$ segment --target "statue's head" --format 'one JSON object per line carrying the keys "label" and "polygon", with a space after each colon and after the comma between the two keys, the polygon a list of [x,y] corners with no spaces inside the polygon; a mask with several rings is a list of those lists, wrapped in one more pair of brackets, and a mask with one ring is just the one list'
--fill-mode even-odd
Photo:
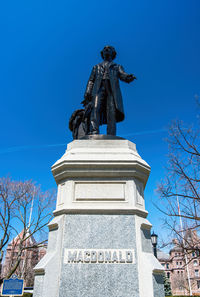
{"label": "statue's head", "polygon": [[113,60],[115,59],[117,53],[116,52],[114,47],[108,45],[106,46],[105,46],[101,52],[101,55],[104,60],[106,60],[110,58]]}

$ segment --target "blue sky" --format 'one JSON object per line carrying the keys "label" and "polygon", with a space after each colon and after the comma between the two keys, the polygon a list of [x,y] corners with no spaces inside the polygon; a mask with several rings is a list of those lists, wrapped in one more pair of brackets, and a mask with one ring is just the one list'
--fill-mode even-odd
{"label": "blue sky", "polygon": [[131,84],[121,83],[121,87],[125,109],[125,121],[118,125],[117,135],[128,139],[136,143],[139,153],[153,167],[145,193],[146,207],[149,212],[149,219],[154,226],[155,233],[161,231],[161,215],[151,203],[157,199],[154,192],[157,183],[164,175],[164,167],[166,163],[167,146],[163,139],[167,136],[167,127],[172,119],[181,119],[189,123],[195,120],[196,109],[194,96],[200,94],[200,0],[173,0],[103,1],[29,0],[22,0],[1,1],[0,9],[1,46],[0,51],[0,89],[1,107],[0,112],[1,140],[0,153],[0,176],[9,174],[15,179],[32,179],[41,184],[44,190],[56,186],[49,167],[64,153],[68,142],[72,141],[71,133],[68,129],[68,120],[72,112],[80,106],[92,66],[101,61],[99,51],[107,44],[113,45],[117,51],[116,62],[123,65],[126,71],[135,74],[138,79]]}

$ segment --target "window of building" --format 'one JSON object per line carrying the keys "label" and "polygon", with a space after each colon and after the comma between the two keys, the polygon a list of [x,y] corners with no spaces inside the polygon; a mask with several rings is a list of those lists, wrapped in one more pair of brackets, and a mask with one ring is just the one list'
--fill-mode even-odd
{"label": "window of building", "polygon": [[192,256],[195,257],[195,252],[192,252]]}
{"label": "window of building", "polygon": [[199,270],[195,270],[195,276],[198,277],[199,275]]}
{"label": "window of building", "polygon": [[182,262],[180,262],[180,266],[182,266]]}
{"label": "window of building", "polygon": [[167,278],[170,278],[170,272],[167,272]]}
{"label": "window of building", "polygon": [[179,287],[179,290],[183,290],[184,288],[181,284]]}
{"label": "window of building", "polygon": [[181,271],[177,271],[178,275],[180,272]]}
{"label": "window of building", "polygon": [[200,289],[200,280],[197,280],[197,288]]}
{"label": "window of building", "polygon": [[169,264],[167,262],[166,267],[168,270],[169,268]]}
{"label": "window of building", "polygon": [[177,256],[177,253],[175,253],[175,256]]}
{"label": "window of building", "polygon": [[176,266],[179,266],[178,262],[176,262]]}
{"label": "window of building", "polygon": [[197,260],[194,260],[193,263],[194,266],[198,266],[198,264]]}

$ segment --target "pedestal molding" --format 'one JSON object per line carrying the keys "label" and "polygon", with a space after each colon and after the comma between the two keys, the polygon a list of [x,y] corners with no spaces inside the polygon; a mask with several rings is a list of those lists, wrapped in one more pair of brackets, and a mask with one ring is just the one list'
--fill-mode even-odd
{"label": "pedestal molding", "polygon": [[143,210],[137,209],[64,209],[60,210],[55,210],[53,213],[55,217],[65,214],[85,214],[83,215],[92,214],[98,214],[107,215],[105,214],[114,215],[124,215],[124,214],[128,215],[132,215],[136,214],[139,216],[143,218],[146,218],[148,214],[148,212]]}

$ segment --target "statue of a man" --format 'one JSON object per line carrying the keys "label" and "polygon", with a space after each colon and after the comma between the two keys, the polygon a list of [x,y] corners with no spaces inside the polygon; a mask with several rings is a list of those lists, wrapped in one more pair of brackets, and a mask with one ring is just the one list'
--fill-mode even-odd
{"label": "statue of a man", "polygon": [[113,62],[116,56],[116,52],[113,46],[105,46],[101,52],[101,54],[103,61],[93,67],[87,86],[84,97],[86,102],[92,102],[92,109],[90,117],[90,134],[99,134],[99,125],[107,124],[107,135],[116,135],[116,122],[123,121],[124,117],[123,103],[119,83],[119,79],[125,82],[129,83],[133,81],[136,77],[132,74],[128,74],[124,71],[122,66],[117,64]]}

